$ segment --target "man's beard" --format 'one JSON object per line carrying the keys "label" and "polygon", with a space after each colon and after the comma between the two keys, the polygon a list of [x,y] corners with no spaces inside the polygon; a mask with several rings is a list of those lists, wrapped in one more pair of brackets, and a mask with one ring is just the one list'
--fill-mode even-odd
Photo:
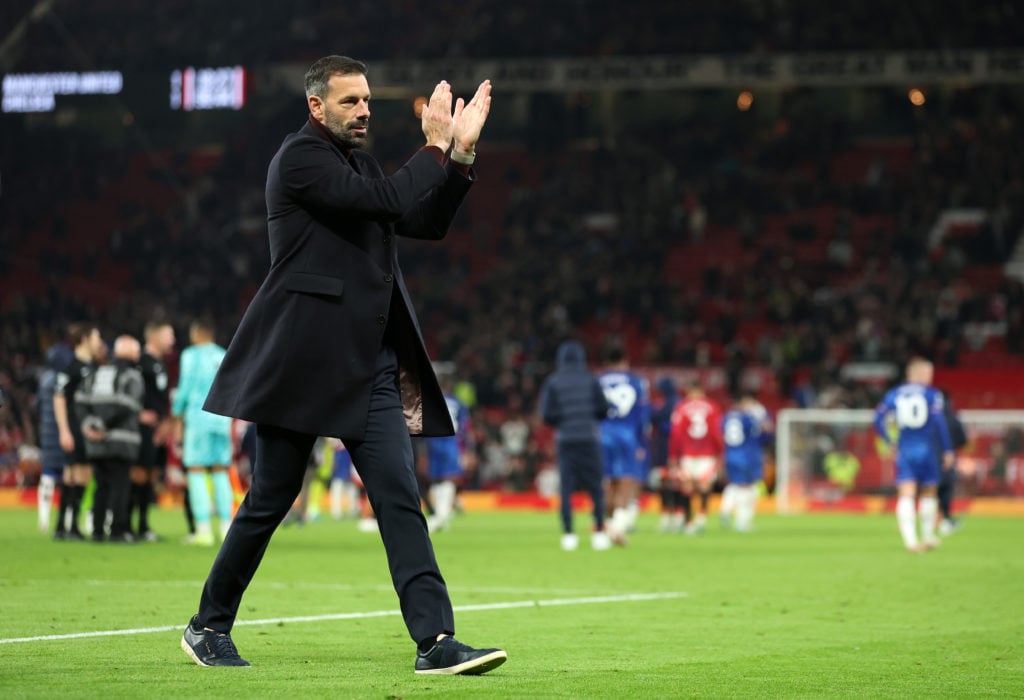
{"label": "man's beard", "polygon": [[328,129],[345,148],[361,148],[364,144],[366,140],[366,135],[356,134],[349,130],[351,126],[366,126],[368,122],[357,120],[346,124],[329,112],[325,112],[325,125]]}

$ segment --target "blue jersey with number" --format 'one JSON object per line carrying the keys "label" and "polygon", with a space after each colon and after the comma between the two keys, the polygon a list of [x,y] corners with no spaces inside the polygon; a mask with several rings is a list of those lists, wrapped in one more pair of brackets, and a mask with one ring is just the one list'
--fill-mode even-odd
{"label": "blue jersey with number", "polygon": [[609,417],[601,422],[601,442],[604,450],[606,473],[611,478],[631,477],[637,479],[644,479],[647,463],[647,444],[651,407],[647,380],[632,372],[621,370],[609,370],[600,375],[599,380],[604,394],[610,406]]}
{"label": "blue jersey with number", "polygon": [[933,387],[914,383],[906,383],[888,392],[876,409],[875,428],[882,439],[891,444],[891,440],[887,429],[887,421],[893,420],[899,431],[896,441],[897,481],[913,480],[928,484],[937,481],[941,455],[934,449],[937,442],[943,451],[952,451],[952,445],[943,410],[943,398],[941,393]]}
{"label": "blue jersey with number", "polygon": [[763,473],[763,440],[764,436],[761,426],[762,421],[750,412],[734,408],[724,415],[722,421],[722,434],[725,447],[724,456],[727,473],[730,483],[748,484],[761,480]]}

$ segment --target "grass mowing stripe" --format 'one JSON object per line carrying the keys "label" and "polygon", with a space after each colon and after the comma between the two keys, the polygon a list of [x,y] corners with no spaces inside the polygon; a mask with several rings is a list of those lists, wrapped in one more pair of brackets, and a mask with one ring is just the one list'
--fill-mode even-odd
{"label": "grass mowing stripe", "polygon": [[[638,602],[686,597],[686,592],[664,592],[662,593],[637,593],[609,596],[598,596],[582,598],[516,601],[455,606],[453,611],[460,612],[499,610],[533,607],[542,607],[607,603]],[[0,639],[0,644],[7,644],[117,636],[122,636],[166,632],[182,628],[178,625],[120,630],[110,630],[16,638]],[[388,610],[308,616],[301,616],[242,621],[236,622],[236,626],[246,626],[291,623],[348,620],[401,615],[401,610],[392,609]]]}

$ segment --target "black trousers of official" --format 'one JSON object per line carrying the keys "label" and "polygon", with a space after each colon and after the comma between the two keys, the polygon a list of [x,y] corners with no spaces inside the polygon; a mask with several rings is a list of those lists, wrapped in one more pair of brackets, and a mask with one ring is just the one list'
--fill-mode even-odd
{"label": "black trousers of official", "polygon": [[948,520],[953,518],[952,509],[952,505],[957,477],[957,472],[955,464],[952,468],[943,468],[938,486],[937,493],[939,503],[940,511],[942,518]]}
{"label": "black trousers of official", "polygon": [[559,468],[561,499],[560,514],[564,533],[573,532],[573,520],[571,498],[578,484],[582,485],[590,495],[593,503],[595,528],[599,531],[603,529],[604,517],[603,464],[599,442],[594,440],[558,442],[557,453]]}
{"label": "black trousers of official", "polygon": [[102,539],[108,510],[111,512],[110,537],[119,537],[130,531],[130,464],[128,460],[113,458],[94,459],[93,467],[96,484],[93,501],[93,539]]}
{"label": "black trousers of official", "polygon": [[[379,525],[393,582],[409,634],[416,643],[443,633],[454,634],[454,617],[448,592],[438,566],[422,512],[414,466],[412,447],[400,400],[397,357],[393,349],[386,345],[380,350],[363,441],[345,440],[346,447],[362,479]],[[283,521],[300,491],[315,436],[258,423],[256,430],[256,450],[250,488],[234,519],[212,567],[202,593],[198,616],[202,624],[221,633],[231,631],[245,590],[254,575],[275,529]]]}

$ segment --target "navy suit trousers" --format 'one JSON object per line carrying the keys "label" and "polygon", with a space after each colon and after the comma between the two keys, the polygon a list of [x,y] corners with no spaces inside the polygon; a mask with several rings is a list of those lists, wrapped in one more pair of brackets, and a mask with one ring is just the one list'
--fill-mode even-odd
{"label": "navy suit trousers", "polygon": [[[443,633],[454,634],[454,620],[450,599],[436,560],[421,507],[410,438],[403,413],[399,391],[397,356],[391,347],[384,344],[379,354],[364,440],[344,442],[364,484],[378,522],[392,578],[408,633],[416,643]],[[251,485],[216,558],[201,595],[199,622],[222,633],[231,631],[245,590],[254,575],[275,530],[283,520],[300,492],[310,452],[316,436],[259,423],[256,428],[256,451]]]}

